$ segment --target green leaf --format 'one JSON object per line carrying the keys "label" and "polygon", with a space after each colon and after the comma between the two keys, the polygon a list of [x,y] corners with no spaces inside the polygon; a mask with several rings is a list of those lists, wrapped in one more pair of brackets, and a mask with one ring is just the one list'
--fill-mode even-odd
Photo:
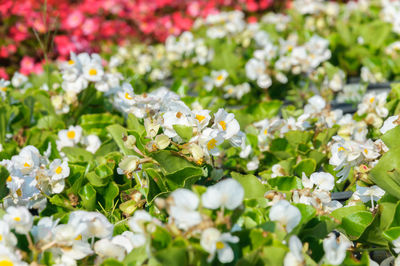
{"label": "green leaf", "polygon": [[300,189],[302,188],[302,184],[301,180],[297,177],[293,176],[281,176],[277,177],[268,179],[268,183],[271,187],[276,189],[280,191],[290,191],[294,189]]}
{"label": "green leaf", "polygon": [[313,173],[315,172],[316,167],[316,163],[314,159],[305,159],[301,161],[296,165],[294,167],[294,171],[297,176],[302,177],[302,176],[303,171],[308,177]]}
{"label": "green leaf", "polygon": [[365,205],[357,205],[353,206],[344,207],[334,210],[331,214],[331,216],[338,220],[341,224],[343,218],[353,213],[361,211],[365,211],[366,209]]}
{"label": "green leaf", "polygon": [[184,142],[188,142],[192,137],[193,133],[193,127],[189,126],[181,125],[173,125],[173,127],[177,134],[181,137]]}
{"label": "green leaf", "polygon": [[187,167],[194,167],[194,165],[185,159],[179,156],[175,155],[171,152],[166,150],[162,150],[162,151],[155,152],[150,154],[150,156],[156,160],[160,165],[163,170],[167,173],[173,173]]}
{"label": "green leaf", "polygon": [[79,195],[81,199],[81,203],[83,207],[87,210],[94,210],[96,205],[96,191],[91,184],[85,184],[87,185],[83,186],[79,192]]}
{"label": "green leaf", "polygon": [[145,128],[140,122],[138,118],[131,113],[129,113],[127,119],[127,127],[128,129],[137,131],[139,134],[143,134],[145,132]]}
{"label": "green leaf", "polygon": [[188,265],[187,251],[187,247],[171,247],[166,249],[156,252],[155,256],[159,262],[163,265],[175,266]]}
{"label": "green leaf", "polygon": [[85,149],[77,147],[64,147],[62,150],[62,152],[64,152],[68,158],[70,162],[88,162],[92,161],[94,156],[93,155],[91,152],[85,150]]}
{"label": "green leaf", "polygon": [[147,254],[146,247],[145,245],[140,247],[135,248],[124,258],[123,262],[125,265],[134,266],[138,266],[143,265],[144,261],[148,258]]}
{"label": "green leaf", "polygon": [[388,131],[384,134],[381,136],[381,140],[387,145],[389,149],[396,148],[394,147],[400,146],[400,144],[398,140],[400,135],[400,126],[396,126],[396,127]]}
{"label": "green leaf", "polygon": [[101,266],[124,266],[125,264],[113,258],[108,258],[102,262]]}
{"label": "green leaf", "polygon": [[61,118],[60,120],[60,117],[53,115],[48,115],[50,116],[45,116],[40,118],[37,123],[37,127],[40,129],[63,129],[65,128],[65,124]]}
{"label": "green leaf", "polygon": [[8,120],[6,116],[7,115],[6,108],[5,106],[1,106],[0,109],[0,144],[4,144],[6,132],[7,126],[7,120]]}
{"label": "green leaf", "polygon": [[112,137],[122,152],[126,155],[137,155],[134,151],[129,149],[125,147],[123,139],[123,136],[127,136],[128,135],[127,130],[123,127],[117,124],[109,126],[106,129]]}
{"label": "green leaf", "polygon": [[110,182],[106,189],[105,190],[104,196],[105,200],[105,209],[108,210],[114,207],[114,200],[119,194],[119,189],[118,185],[114,182]]}
{"label": "green leaf", "polygon": [[383,236],[390,241],[391,241],[395,240],[400,237],[400,227],[393,227],[387,230],[383,233]]}
{"label": "green leaf", "polygon": [[400,199],[400,171],[399,173],[400,165],[400,146],[398,147],[392,148],[386,153],[381,157],[378,163],[370,172],[369,177],[374,183],[387,192],[398,199]]}
{"label": "green leaf", "polygon": [[250,174],[248,175],[243,175],[235,172],[231,172],[232,177],[236,180],[241,184],[243,188],[245,193],[244,198],[247,199],[263,197],[266,191],[265,187],[256,176]]}
{"label": "green leaf", "polygon": [[2,199],[6,196],[8,195],[9,191],[7,187],[6,186],[6,181],[9,175],[9,174],[6,168],[2,166],[0,166],[0,199]]}
{"label": "green leaf", "polygon": [[373,219],[373,215],[370,212],[366,211],[359,211],[343,217],[341,227],[342,228],[344,229],[351,240],[355,240],[359,238],[368,226],[372,223]]}

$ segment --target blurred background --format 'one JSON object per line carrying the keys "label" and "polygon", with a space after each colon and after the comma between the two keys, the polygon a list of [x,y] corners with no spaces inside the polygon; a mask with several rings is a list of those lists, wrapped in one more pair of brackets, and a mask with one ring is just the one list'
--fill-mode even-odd
{"label": "blurred background", "polygon": [[106,52],[116,45],[122,46],[134,42],[154,43],[163,41],[170,35],[178,35],[184,31],[191,29],[196,19],[227,10],[240,10],[246,13],[248,21],[257,21],[258,16],[268,10],[278,11],[290,6],[290,2],[285,0],[198,0],[192,1],[184,0],[44,0],[0,0],[0,78],[8,78],[11,73],[18,71],[26,75],[32,73],[41,73],[45,62],[49,60],[64,59],[68,57],[70,52]]}

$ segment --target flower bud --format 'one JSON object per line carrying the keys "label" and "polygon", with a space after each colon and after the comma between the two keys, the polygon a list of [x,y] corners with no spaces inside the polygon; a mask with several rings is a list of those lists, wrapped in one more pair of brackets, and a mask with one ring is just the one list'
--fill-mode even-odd
{"label": "flower bud", "polygon": [[131,149],[133,149],[136,143],[136,139],[135,136],[131,135],[128,135],[124,140],[124,144],[126,148]]}
{"label": "flower bud", "polygon": [[158,149],[162,150],[168,147],[171,141],[169,137],[163,134],[159,134],[161,135],[157,135],[155,139],[155,143]]}

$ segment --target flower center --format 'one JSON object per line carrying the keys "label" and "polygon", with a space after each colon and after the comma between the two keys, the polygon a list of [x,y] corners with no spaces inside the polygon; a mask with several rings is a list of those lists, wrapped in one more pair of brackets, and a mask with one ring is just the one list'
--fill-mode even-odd
{"label": "flower center", "polygon": [[216,243],[216,248],[219,249],[223,249],[225,245],[224,244],[223,242],[219,241]]}
{"label": "flower center", "polygon": [[368,154],[368,150],[366,149],[364,149],[364,153],[367,154]]}
{"label": "flower center", "polygon": [[18,222],[21,221],[21,218],[17,216],[18,217],[14,217],[13,219]]}
{"label": "flower center", "polygon": [[69,60],[68,63],[70,65],[72,65],[76,62],[73,60]]}
{"label": "flower center", "polygon": [[14,266],[13,262],[7,259],[5,260],[0,260],[0,266]]}
{"label": "flower center", "polygon": [[93,68],[89,70],[89,75],[93,76],[96,75],[97,75],[97,70]]}
{"label": "flower center", "polygon": [[[16,192],[17,196],[21,197],[22,196],[22,192],[21,189],[18,189]],[[16,218],[21,219],[19,217]],[[15,218],[14,219],[15,221]],[[17,220],[16,219],[16,221],[17,221]]]}
{"label": "flower center", "polygon": [[177,118],[181,118],[183,114],[181,112],[177,112],[176,115]]}
{"label": "flower center", "polygon": [[29,163],[25,162],[23,166],[26,168],[30,167],[31,165]]}
{"label": "flower center", "polygon": [[217,78],[218,82],[219,81],[223,80],[223,75],[219,75]]}
{"label": "flower center", "polygon": [[219,122],[219,124],[225,132],[226,128],[226,122],[222,120],[222,121]]}
{"label": "flower center", "polygon": [[217,141],[213,138],[207,143],[207,149],[210,150],[214,149],[216,146]]}
{"label": "flower center", "polygon": [[268,129],[265,129],[264,131],[264,135],[267,135],[268,133]]}
{"label": "flower center", "polygon": [[131,95],[127,92],[125,94],[125,98],[129,100],[132,100],[133,99]]}
{"label": "flower center", "polygon": [[58,166],[55,171],[57,175],[58,174],[61,174],[62,172],[62,167],[60,166]]}
{"label": "flower center", "polygon": [[68,131],[67,133],[67,137],[70,139],[74,139],[76,134],[75,133],[75,132],[71,130],[72,131]]}
{"label": "flower center", "polygon": [[371,97],[369,101],[371,104],[375,101],[375,97]]}
{"label": "flower center", "polygon": [[11,182],[12,181],[12,177],[11,176],[7,176],[9,177],[5,180],[8,182]]}
{"label": "flower center", "polygon": [[8,91],[7,90],[7,87],[1,87],[0,90],[4,92]]}
{"label": "flower center", "polygon": [[82,240],[82,235],[80,234],[73,240],[78,240],[76,241]]}
{"label": "flower center", "polygon": [[343,147],[339,147],[338,149],[339,153],[341,151],[345,151],[345,148]]}
{"label": "flower center", "polygon": [[197,120],[201,123],[205,118],[206,117],[201,115],[197,115],[195,116]]}

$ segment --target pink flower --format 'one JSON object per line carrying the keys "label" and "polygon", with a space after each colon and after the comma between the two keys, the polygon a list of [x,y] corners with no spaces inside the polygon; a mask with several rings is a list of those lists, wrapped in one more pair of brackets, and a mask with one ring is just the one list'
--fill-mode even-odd
{"label": "pink flower", "polygon": [[76,27],[80,26],[84,19],[84,16],[81,11],[77,10],[75,10],[69,15],[68,16],[65,21],[64,27],[68,29],[76,28]]}
{"label": "pink flower", "polygon": [[4,67],[0,67],[0,78],[2,78],[8,80],[9,78],[8,74],[7,73],[5,68]]}
{"label": "pink flower", "polygon": [[32,71],[33,73],[34,66],[35,68],[34,60],[33,58],[28,56],[24,56],[21,62],[20,63],[20,72],[25,75],[29,75]]}

